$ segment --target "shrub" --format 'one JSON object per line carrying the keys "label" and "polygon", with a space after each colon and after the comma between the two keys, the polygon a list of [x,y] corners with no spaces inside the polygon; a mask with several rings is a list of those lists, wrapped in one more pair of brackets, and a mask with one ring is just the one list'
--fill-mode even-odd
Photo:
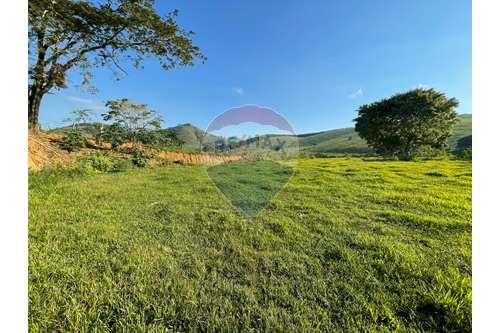
{"label": "shrub", "polygon": [[130,161],[122,159],[115,159],[113,162],[113,166],[111,170],[113,172],[122,172],[127,170],[131,165]]}
{"label": "shrub", "polygon": [[131,167],[131,162],[127,160],[119,158],[115,158],[104,154],[97,153],[80,157],[74,169],[79,173],[84,174],[91,174],[97,172],[121,172],[125,171]]}
{"label": "shrub", "polygon": [[156,144],[157,140],[158,142],[158,137],[159,137],[156,132],[151,130],[145,129],[140,129],[136,134],[136,141],[142,143],[142,144],[151,145]]}
{"label": "shrub", "polygon": [[69,131],[66,134],[63,138],[61,143],[61,147],[66,150],[71,152],[81,150],[79,149],[83,148],[87,146],[87,140],[79,129],[75,128],[74,128]]}
{"label": "shrub", "polygon": [[133,153],[133,158],[132,160],[133,164],[139,167],[145,167],[149,165],[149,157],[142,151],[138,149],[136,149]]}
{"label": "shrub", "polygon": [[127,142],[128,137],[128,133],[127,132],[123,127],[118,124],[112,124],[104,129],[102,134],[99,139],[101,139],[105,142],[111,143],[112,149],[115,149],[125,142]]}
{"label": "shrub", "polygon": [[90,156],[90,161],[92,166],[96,171],[105,172],[110,171],[112,170],[114,165],[113,160],[109,157],[104,155],[98,154],[94,154]]}
{"label": "shrub", "polygon": [[80,158],[80,162],[78,168],[82,171],[86,173],[99,172],[107,172],[112,170],[114,165],[113,159],[108,156],[101,154],[93,154],[85,156]]}

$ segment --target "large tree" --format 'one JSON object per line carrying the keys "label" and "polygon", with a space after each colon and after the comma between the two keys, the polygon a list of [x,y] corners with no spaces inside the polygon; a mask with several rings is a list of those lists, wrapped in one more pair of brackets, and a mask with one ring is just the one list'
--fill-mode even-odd
{"label": "large tree", "polygon": [[98,66],[108,66],[116,72],[124,71],[121,65],[122,61],[130,61],[140,69],[144,57],[156,57],[164,69],[170,69],[179,66],[193,65],[196,58],[206,60],[196,45],[190,40],[194,32],[182,30],[174,20],[178,13],[175,10],[162,17],[155,9],[153,0],[109,0],[95,1],[73,0],[30,0],[28,8],[29,30],[29,76],[28,117],[30,127],[37,129],[39,125],[39,106],[44,95],[54,89],[66,88],[68,72],[72,69],[80,69],[84,84],[89,84],[92,76],[91,68]]}
{"label": "large tree", "polygon": [[423,89],[419,88],[403,93],[396,94],[389,98],[359,107],[358,116],[355,120],[355,129],[362,138],[378,153],[385,156],[394,156],[403,159],[411,158],[424,149],[442,150],[446,147],[448,138],[451,136],[454,126],[458,120],[455,110],[459,102],[454,98],[447,98],[444,94],[433,89]]}

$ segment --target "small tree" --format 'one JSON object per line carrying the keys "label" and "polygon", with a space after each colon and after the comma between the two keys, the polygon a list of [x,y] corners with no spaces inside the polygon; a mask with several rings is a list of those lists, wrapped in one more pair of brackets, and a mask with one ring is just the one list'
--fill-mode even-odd
{"label": "small tree", "polygon": [[70,112],[70,117],[64,120],[72,124],[72,128],[66,133],[62,139],[61,144],[62,148],[71,151],[77,151],[85,147],[88,143],[87,139],[82,132],[79,126],[86,122],[90,120],[92,114],[92,110],[88,109],[76,109]]}
{"label": "small tree", "polygon": [[65,135],[62,139],[61,142],[61,146],[62,148],[71,152],[80,150],[82,148],[86,147],[88,143],[87,139],[85,137],[82,133],[78,128],[71,128]]}
{"label": "small tree", "polygon": [[129,137],[132,142],[139,142],[140,137],[144,136],[144,132],[160,129],[162,120],[160,116],[154,111],[148,108],[147,104],[139,104],[130,102],[128,99],[120,99],[118,100],[110,100],[105,104],[109,109],[109,111],[102,115],[105,121],[111,121],[121,127],[128,133]]}
{"label": "small tree", "polygon": [[455,110],[459,102],[454,98],[448,99],[444,94],[432,89],[423,89],[419,88],[403,93],[396,94],[389,98],[366,105],[361,106],[358,110],[358,116],[355,120],[355,130],[377,153],[386,156],[393,156],[403,159],[408,159],[418,155],[421,150],[426,148],[441,150],[445,148],[454,126],[458,120]]}
{"label": "small tree", "polygon": [[64,120],[67,122],[71,122],[73,129],[75,129],[80,125],[84,123],[89,122],[92,116],[93,111],[90,109],[76,109],[70,112],[70,117]]}

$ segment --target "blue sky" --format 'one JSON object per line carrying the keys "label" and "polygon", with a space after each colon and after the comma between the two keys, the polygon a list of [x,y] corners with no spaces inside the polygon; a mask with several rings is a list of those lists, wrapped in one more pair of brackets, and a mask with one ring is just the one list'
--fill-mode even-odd
{"label": "blue sky", "polygon": [[[125,65],[128,75],[116,82],[108,69],[96,69],[94,83],[99,91],[96,95],[71,88],[46,96],[42,102],[41,121],[45,127],[59,126],[70,110],[89,106],[101,114],[103,102],[108,99],[126,97],[134,101],[145,103],[162,114],[165,120],[164,127],[190,122],[204,129],[215,116],[230,108],[246,104],[254,104],[271,108],[285,116],[298,134],[351,126],[358,106],[421,85],[435,88],[460,100],[459,113],[471,113],[471,2],[462,0],[408,0],[294,1],[184,1],[159,1],[158,11],[163,12],[176,8],[181,11],[177,21],[185,28],[196,32],[194,40],[208,58],[207,63],[164,72],[154,60],[146,60],[144,70],[137,70]],[[78,83],[78,75],[71,75],[72,83]]]}

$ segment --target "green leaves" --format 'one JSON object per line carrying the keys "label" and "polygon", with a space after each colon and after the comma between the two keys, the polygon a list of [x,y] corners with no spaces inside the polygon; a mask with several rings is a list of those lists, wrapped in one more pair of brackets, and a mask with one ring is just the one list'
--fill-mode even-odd
{"label": "green leaves", "polygon": [[390,98],[361,106],[358,110],[358,116],[355,120],[356,124],[355,129],[379,155],[393,156],[404,159],[408,159],[417,156],[424,150],[441,150],[445,148],[454,126],[458,120],[454,110],[458,105],[458,101],[454,98],[448,99],[444,94],[433,89],[418,89],[396,94]]}
{"label": "green leaves", "polygon": [[113,150],[117,148],[122,144],[126,142],[128,138],[128,134],[126,130],[119,124],[115,123],[105,128],[102,137],[103,142],[109,142],[111,145]]}
{"label": "green leaves", "polygon": [[110,110],[102,115],[105,121],[113,121],[115,125],[121,127],[130,135],[131,140],[135,142],[144,131],[153,129],[158,130],[161,126],[162,119],[155,111],[150,109],[146,104],[139,104],[130,102],[128,99],[120,99],[116,100],[110,100],[105,104]]}
{"label": "green leaves", "polygon": [[143,60],[148,57],[156,57],[164,69],[193,65],[196,59],[204,61],[205,57],[191,39],[193,32],[184,30],[176,23],[175,18],[179,13],[175,10],[164,16],[156,12],[153,0],[105,0],[100,2],[77,0],[29,0],[28,12],[29,28],[28,34],[29,50],[29,90],[30,102],[29,112],[31,121],[35,126],[38,122],[39,101],[49,90],[67,88],[66,79],[68,71],[78,67],[82,76],[82,85],[90,84],[93,68],[103,66],[111,68],[118,79],[125,71],[122,67],[122,62],[129,62],[141,69]]}
{"label": "green leaves", "polygon": [[30,40],[39,46],[38,52],[45,51],[44,61],[61,65],[63,70],[67,70],[87,58],[87,54],[92,53],[96,58],[94,64],[118,66],[119,58],[122,53],[132,51],[132,55],[127,53],[126,57],[134,59],[140,63],[145,55],[157,57],[165,68],[172,68],[178,66],[193,65],[195,58],[205,60],[198,47],[194,46],[191,40],[192,32],[188,32],[179,27],[175,21],[178,11],[173,11],[164,18],[154,9],[154,1],[141,1],[129,0],[115,1],[109,0],[99,4],[86,1],[59,0],[56,2],[44,0],[34,0],[29,2],[29,20]]}
{"label": "green leaves", "polygon": [[76,127],[72,129],[62,138],[61,147],[61,148],[66,150],[70,152],[78,151],[83,148],[87,146],[88,143],[87,140],[80,130]]}

